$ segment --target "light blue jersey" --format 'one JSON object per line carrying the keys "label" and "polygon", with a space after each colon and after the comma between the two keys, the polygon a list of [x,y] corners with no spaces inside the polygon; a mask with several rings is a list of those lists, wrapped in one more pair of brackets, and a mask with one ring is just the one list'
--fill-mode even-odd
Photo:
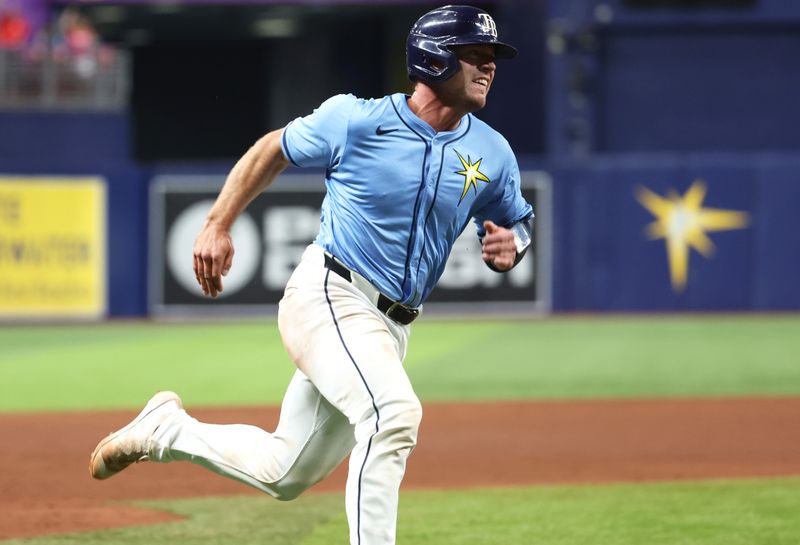
{"label": "light blue jersey", "polygon": [[281,144],[284,155],[296,166],[326,168],[326,192],[322,207],[321,227],[315,242],[368,280],[387,296],[413,307],[419,306],[431,292],[442,273],[454,242],[473,217],[478,227],[478,236],[484,236],[482,222],[487,219],[506,227],[532,215],[532,207],[521,197],[519,168],[509,144],[500,134],[472,115],[465,116],[455,130],[436,132],[409,109],[406,95],[399,93],[381,99],[365,100],[349,95],[337,95],[326,101],[310,115],[294,120],[285,128]]}

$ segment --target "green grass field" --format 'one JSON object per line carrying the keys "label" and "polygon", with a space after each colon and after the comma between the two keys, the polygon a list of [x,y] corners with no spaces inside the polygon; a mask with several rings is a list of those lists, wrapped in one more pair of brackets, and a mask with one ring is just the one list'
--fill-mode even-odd
{"label": "green grass field", "polygon": [[[776,480],[713,481],[690,483],[627,484],[598,486],[574,486],[452,491],[408,491],[401,496],[397,543],[413,545],[797,545],[800,532],[800,478]],[[265,497],[252,496],[142,502],[136,504],[161,509],[190,517],[183,521],[149,526],[21,540],[2,541],[3,545],[136,545],[140,544],[225,545],[329,545],[346,543],[348,534],[341,494],[309,494],[291,503],[280,503]]]}
{"label": "green grass field", "polygon": [[[423,320],[414,326],[406,367],[422,401],[686,396],[792,395],[800,393],[800,315],[769,316],[584,318],[497,322]],[[65,326],[11,326],[0,329],[0,412],[116,408],[138,408],[156,389],[177,389],[189,406],[278,404],[294,369],[282,347],[274,321],[179,324],[147,322]]]}
{"label": "green grass field", "polygon": [[[580,318],[498,322],[424,320],[414,328],[406,367],[423,401],[647,397],[800,395],[800,315],[746,316],[697,316]],[[800,542],[800,478],[438,491],[407,491],[401,497],[398,543],[408,545],[794,545]],[[293,370],[282,348],[274,321],[182,324],[146,322],[64,326],[11,326],[0,329],[0,412],[83,410],[113,408],[138,409],[155,389],[176,389],[190,406],[278,404]],[[5,545],[105,544],[196,545],[216,544],[327,545],[347,543],[347,531],[341,494],[309,494],[288,505],[258,496],[149,501],[136,504],[186,515],[185,521],[160,525],[1,542]]]}

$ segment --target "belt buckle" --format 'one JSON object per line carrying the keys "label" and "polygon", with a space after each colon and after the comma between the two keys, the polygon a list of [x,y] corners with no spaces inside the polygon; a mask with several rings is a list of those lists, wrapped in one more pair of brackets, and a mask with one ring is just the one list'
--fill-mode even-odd
{"label": "belt buckle", "polygon": [[406,324],[411,323],[417,317],[419,313],[418,309],[411,308],[404,305],[399,302],[393,302],[386,311],[385,314],[389,317],[394,319],[393,315],[397,309],[410,315],[410,319],[402,323]]}

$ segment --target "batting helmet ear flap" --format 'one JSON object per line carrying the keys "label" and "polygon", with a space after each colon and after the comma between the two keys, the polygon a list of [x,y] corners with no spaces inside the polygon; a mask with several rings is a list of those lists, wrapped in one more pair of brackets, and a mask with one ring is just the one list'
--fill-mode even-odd
{"label": "batting helmet ear flap", "polygon": [[460,65],[457,57],[449,46],[477,44],[488,44],[494,46],[496,59],[511,59],[518,53],[515,48],[498,40],[496,24],[490,15],[481,9],[470,6],[451,5],[435,9],[421,16],[411,29],[406,43],[407,67],[410,79],[436,83],[447,80],[459,70]]}
{"label": "batting helmet ear flap", "polygon": [[457,56],[445,46],[435,40],[409,35],[407,43],[407,60],[409,75],[413,81],[416,77],[428,81],[445,81],[459,70],[459,64]]}

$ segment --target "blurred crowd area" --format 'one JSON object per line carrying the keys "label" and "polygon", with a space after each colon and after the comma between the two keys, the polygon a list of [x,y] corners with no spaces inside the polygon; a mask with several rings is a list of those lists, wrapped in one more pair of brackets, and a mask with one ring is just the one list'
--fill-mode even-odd
{"label": "blurred crowd area", "polygon": [[55,6],[48,0],[0,0],[0,107],[14,109],[46,108],[117,109],[124,106],[126,61],[124,52],[104,43],[88,18],[75,8],[67,6]]}

